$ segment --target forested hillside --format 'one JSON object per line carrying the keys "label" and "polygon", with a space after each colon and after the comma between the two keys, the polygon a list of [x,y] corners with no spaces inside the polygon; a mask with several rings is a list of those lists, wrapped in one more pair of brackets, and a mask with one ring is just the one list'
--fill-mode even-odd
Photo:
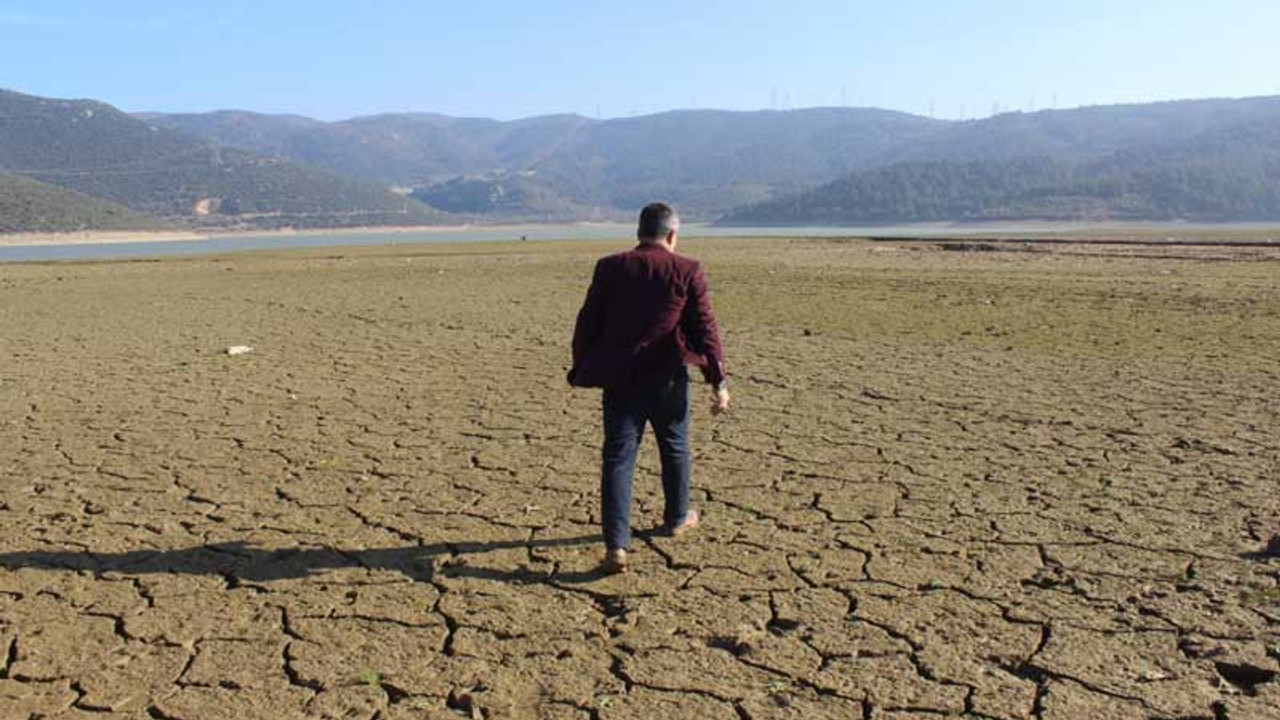
{"label": "forested hillside", "polygon": [[[770,217],[817,222],[835,218],[891,222],[930,217],[1032,215],[1049,217],[1112,216],[1175,217],[1188,204],[1159,189],[1110,197],[1088,185],[1100,179],[1091,164],[1122,153],[1143,153],[1145,148],[1177,148],[1203,135],[1253,123],[1280,120],[1280,97],[1201,100],[1004,114],[970,122],[942,121],[875,109],[839,108],[755,112],[679,111],[600,121],[571,114],[508,122],[427,114],[389,114],[328,123],[294,117],[225,112],[202,115],[149,116],[153,123],[195,134],[219,144],[282,157],[368,181],[414,188],[414,196],[444,209],[492,219],[579,219],[624,215],[655,198],[667,199],[692,219]],[[814,198],[831,194],[818,186],[836,179],[857,210],[829,208],[811,216],[796,196],[815,193]],[[1083,171],[1081,188],[1058,188],[1043,197],[1013,197],[1049,180],[1071,182]],[[1203,165],[1193,173],[1221,193],[1233,193]],[[1212,203],[1229,217],[1233,201]],[[734,209],[762,204],[754,211]]]}
{"label": "forested hillside", "polygon": [[298,116],[232,111],[177,115],[147,113],[130,116],[100,102],[58,100],[0,91],[0,169],[188,225],[234,227],[408,225],[455,221],[566,221],[628,218],[655,198],[672,202],[688,220],[715,220],[732,224],[890,223],[929,220],[1056,219],[1171,219],[1254,220],[1278,218],[1276,163],[1280,97],[1185,101],[1004,114],[982,120],[946,121],[869,108],[818,108],[783,111],[678,111],[601,121],[567,113],[512,121],[400,112],[329,123]]}
{"label": "forested hillside", "polygon": [[[573,115],[557,115],[506,122],[425,114],[382,115],[319,125],[306,125],[266,115],[248,121],[240,114],[149,116],[156,124],[193,133],[215,142],[254,151],[276,153],[293,160],[362,179],[416,188],[418,198],[455,195],[461,183],[485,183],[496,177],[519,177],[543,190],[527,195],[532,204],[519,209],[526,215],[559,216],[566,207],[577,207],[585,217],[632,211],[658,196],[678,204],[688,216],[708,219],[733,206],[820,183],[868,163],[877,156],[938,131],[947,123],[890,111],[849,108],[820,108],[778,112],[678,111],[646,116],[599,121]],[[229,129],[250,123],[238,133]]]}
{"label": "forested hillside", "polygon": [[15,175],[0,172],[0,233],[32,232],[45,233],[72,232],[90,230],[159,230],[173,227],[159,219],[139,213],[121,205]]}
{"label": "forested hillside", "polygon": [[439,214],[411,198],[399,197],[385,188],[279,158],[258,156],[245,151],[215,146],[197,138],[152,125],[103,103],[78,100],[56,100],[0,91],[0,170],[125,205],[138,211],[193,224],[249,225],[254,227],[419,224],[435,221]]}
{"label": "forested hillside", "polygon": [[1280,220],[1280,122],[1256,121],[1204,133],[1183,142],[1150,145],[1116,152],[1096,159],[1025,158],[901,163],[853,174],[810,191],[747,206],[727,213],[720,223],[730,225],[757,225],[883,223],[912,221],[1039,219],[1064,220],[1154,220],[1247,221]]}
{"label": "forested hillside", "polygon": [[620,213],[611,213],[604,209],[587,207],[572,201],[540,181],[531,174],[499,174],[481,177],[461,177],[417,190],[413,193],[414,197],[431,206],[446,212],[481,219],[526,222],[565,222],[583,220],[623,219]]}

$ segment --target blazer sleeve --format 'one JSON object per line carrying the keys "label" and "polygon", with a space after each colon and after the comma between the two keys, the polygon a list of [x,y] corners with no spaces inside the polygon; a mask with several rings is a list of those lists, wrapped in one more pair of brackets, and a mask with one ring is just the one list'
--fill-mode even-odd
{"label": "blazer sleeve", "polygon": [[605,277],[606,271],[605,263],[602,259],[595,266],[593,277],[583,304],[578,314],[573,335],[572,346],[573,369],[570,374],[571,382],[573,373],[581,364],[599,337],[604,326],[605,297],[607,285]]}
{"label": "blazer sleeve", "polygon": [[696,264],[689,280],[687,300],[681,322],[689,349],[704,360],[699,366],[707,383],[717,384],[724,380],[726,376],[723,359],[723,352],[717,323],[714,316],[706,278],[701,264]]}

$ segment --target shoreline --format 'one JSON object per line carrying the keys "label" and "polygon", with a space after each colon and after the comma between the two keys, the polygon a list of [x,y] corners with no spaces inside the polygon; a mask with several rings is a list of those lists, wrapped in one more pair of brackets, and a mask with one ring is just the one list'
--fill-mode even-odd
{"label": "shoreline", "polygon": [[549,227],[604,227],[623,226],[619,223],[581,222],[543,225],[532,223],[512,223],[406,226],[365,226],[338,228],[228,229],[211,228],[198,230],[150,231],[79,231],[63,233],[22,233],[0,234],[0,247],[99,245],[123,243],[139,243],[212,240],[217,239],[324,236],[357,236],[383,234],[392,235],[444,233],[486,229],[533,229]]}
{"label": "shoreline", "polygon": [[86,245],[143,242],[167,242],[205,240],[210,238],[210,234],[187,231],[81,231],[66,233],[24,233],[0,234],[0,247]]}
{"label": "shoreline", "polygon": [[[1246,237],[1266,236],[1271,241],[1280,240],[1280,223],[1224,223],[1220,224],[1173,222],[1134,222],[1080,223],[1024,222],[967,224],[955,223],[924,223],[862,227],[820,226],[764,226],[736,228],[705,223],[690,223],[685,234],[694,237],[763,237],[791,235],[807,238],[806,230],[818,231],[811,237],[849,237],[894,239],[971,240],[983,237],[1006,240],[1020,236],[1032,238],[1050,235],[1068,235],[1078,237],[1112,237],[1147,238],[1162,236],[1165,242],[1176,242],[1211,236]],[[585,221],[572,223],[473,223],[450,225],[399,226],[364,226],[340,228],[220,229],[149,231],[81,231],[66,233],[26,233],[0,234],[0,248],[110,245],[301,237],[360,237],[372,235],[431,235],[491,231],[511,232],[513,241],[525,235],[543,235],[548,229],[567,228],[628,232],[632,225],[626,223]]]}

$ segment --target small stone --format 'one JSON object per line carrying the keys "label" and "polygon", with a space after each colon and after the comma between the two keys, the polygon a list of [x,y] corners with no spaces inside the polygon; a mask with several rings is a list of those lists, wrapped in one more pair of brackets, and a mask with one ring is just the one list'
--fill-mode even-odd
{"label": "small stone", "polygon": [[1280,557],[1280,534],[1274,534],[1269,540],[1261,555],[1265,557]]}
{"label": "small stone", "polygon": [[254,348],[249,346],[237,345],[235,346],[229,346],[226,350],[226,354],[229,356],[237,356],[247,354],[253,352]]}

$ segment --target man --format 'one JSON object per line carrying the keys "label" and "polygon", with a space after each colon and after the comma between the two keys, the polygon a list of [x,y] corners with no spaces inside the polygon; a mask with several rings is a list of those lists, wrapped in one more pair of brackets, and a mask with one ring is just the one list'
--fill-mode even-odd
{"label": "man", "polygon": [[712,414],[724,413],[730,404],[719,335],[702,269],[698,261],[676,254],[680,219],[669,206],[654,202],[640,213],[637,248],[599,260],[577,320],[573,340],[573,365],[568,377],[571,386],[603,388],[602,523],[606,554],[603,569],[610,573],[626,572],[630,534],[631,482],[639,443],[646,423],[652,426],[659,446],[665,502],[664,528],[675,537],[698,525],[698,512],[689,507],[691,458],[687,442],[690,422],[687,363],[697,366],[713,390]]}

